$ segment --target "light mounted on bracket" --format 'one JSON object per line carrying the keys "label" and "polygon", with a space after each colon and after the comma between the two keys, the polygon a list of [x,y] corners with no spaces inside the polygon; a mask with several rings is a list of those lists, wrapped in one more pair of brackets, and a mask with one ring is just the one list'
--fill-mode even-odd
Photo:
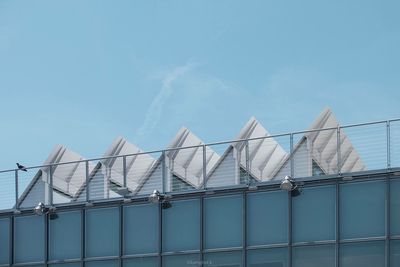
{"label": "light mounted on bracket", "polygon": [[59,216],[55,213],[54,213],[56,209],[54,208],[56,207],[47,207],[43,202],[39,202],[35,208],[33,210],[36,215],[41,216],[49,214],[51,220],[59,218],[57,217]]}
{"label": "light mounted on bracket", "polygon": [[286,191],[290,192],[292,197],[300,196],[301,192],[298,185],[296,183],[294,179],[293,179],[289,176],[285,176],[285,177],[281,183],[280,186],[281,189]]}
{"label": "light mounted on bracket", "polygon": [[161,203],[163,209],[167,209],[171,207],[171,203],[169,202],[172,197],[169,195],[163,194],[158,191],[159,190],[154,190],[150,195],[148,198],[149,202],[154,203],[154,204]]}

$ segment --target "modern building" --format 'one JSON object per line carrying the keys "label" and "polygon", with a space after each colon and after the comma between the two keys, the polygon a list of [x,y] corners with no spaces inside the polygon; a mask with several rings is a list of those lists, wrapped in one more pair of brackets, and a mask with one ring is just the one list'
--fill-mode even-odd
{"label": "modern building", "polygon": [[102,158],[87,159],[63,146],[56,146],[43,165],[0,172],[0,266],[101,267],[179,267],[183,266],[268,267],[400,267],[400,119],[341,126],[328,107],[318,117],[307,131],[272,136],[254,117],[248,121],[235,140],[210,144],[205,143],[187,128],[180,129],[167,148],[159,151],[145,152],[122,137],[115,139]]}

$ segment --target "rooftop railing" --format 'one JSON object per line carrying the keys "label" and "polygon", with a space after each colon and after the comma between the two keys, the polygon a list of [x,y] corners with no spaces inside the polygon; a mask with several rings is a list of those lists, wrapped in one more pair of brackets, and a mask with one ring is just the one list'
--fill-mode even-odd
{"label": "rooftop railing", "polygon": [[142,197],[147,196],[156,189],[162,193],[183,192],[246,185],[250,186],[273,181],[279,181],[287,175],[296,178],[312,177],[316,179],[328,175],[350,175],[354,173],[377,170],[388,171],[400,167],[400,119],[389,120],[274,135],[161,150],[75,161],[61,162],[38,166],[26,167],[26,170],[16,169],[0,171],[1,186],[0,191],[0,211],[14,211],[31,208],[42,202],[49,206],[55,206],[70,203],[87,203],[112,199]]}

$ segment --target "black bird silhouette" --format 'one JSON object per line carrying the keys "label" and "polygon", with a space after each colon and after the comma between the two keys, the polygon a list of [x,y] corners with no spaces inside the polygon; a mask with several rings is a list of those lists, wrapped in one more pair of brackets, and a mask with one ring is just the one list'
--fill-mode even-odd
{"label": "black bird silhouette", "polygon": [[19,170],[25,171],[26,173],[27,170],[25,166],[21,165],[18,163],[16,163],[17,166]]}

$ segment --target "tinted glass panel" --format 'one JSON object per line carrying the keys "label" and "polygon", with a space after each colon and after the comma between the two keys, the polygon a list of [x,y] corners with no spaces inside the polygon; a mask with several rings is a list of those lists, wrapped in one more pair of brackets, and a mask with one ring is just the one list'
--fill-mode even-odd
{"label": "tinted glass panel", "polygon": [[385,253],[384,242],[367,242],[369,243],[349,244],[342,244],[340,248],[340,257],[339,261],[341,267],[385,267]]}
{"label": "tinted glass panel", "polygon": [[197,254],[187,254],[185,255],[164,256],[163,259],[163,267],[182,267],[195,266],[199,266],[200,261],[199,260],[199,255]]}
{"label": "tinted glass panel", "polygon": [[66,212],[54,214],[50,217],[49,224],[49,244],[50,260],[60,260],[67,259],[80,258],[81,250],[81,211],[75,211],[73,212]]}
{"label": "tinted glass panel", "polygon": [[288,265],[288,250],[285,248],[277,248],[275,249],[269,249],[253,250],[249,250],[247,253],[247,266],[250,267],[287,267]]}
{"label": "tinted glass panel", "polygon": [[157,257],[139,257],[141,258],[124,259],[123,263],[123,267],[139,267],[137,266],[144,267],[157,267],[159,266],[158,259]]}
{"label": "tinted glass panel", "polygon": [[344,184],[340,185],[340,233],[342,239],[381,236],[385,235],[385,184],[382,180],[377,182],[368,182]]}
{"label": "tinted glass panel", "polygon": [[118,208],[108,208],[104,209],[94,209],[86,211],[86,257],[107,256],[118,255],[119,247],[119,212]]}
{"label": "tinted glass panel", "polygon": [[238,267],[242,266],[242,252],[238,251],[234,251],[236,252],[228,252],[210,253],[206,253],[204,256],[204,266],[222,267]]}
{"label": "tinted glass panel", "polygon": [[397,241],[391,241],[390,246],[390,266],[400,266],[400,240],[395,240]]}
{"label": "tinted glass panel", "polygon": [[17,263],[28,262],[39,262],[44,260],[45,235],[44,232],[44,220],[45,216],[38,216],[24,216],[15,218],[15,231],[14,235],[15,243],[15,260]]}
{"label": "tinted glass panel", "polygon": [[136,205],[128,206],[124,207],[124,255],[147,253],[158,252],[159,214],[158,205],[149,204],[147,205]]}
{"label": "tinted glass panel", "polygon": [[167,209],[163,209],[163,247],[164,251],[178,251],[199,249],[200,237],[200,202],[198,198],[193,200],[188,200],[171,202],[171,207]]}
{"label": "tinted glass panel", "polygon": [[275,192],[268,192],[248,194],[247,203],[247,223],[248,245],[257,245],[279,243],[286,243],[288,239],[288,194],[283,191],[277,191]]}
{"label": "tinted glass panel", "polygon": [[299,196],[293,198],[293,205],[292,209],[293,213],[293,241],[296,242],[317,241],[324,240],[335,240],[335,213],[336,215],[335,207],[336,191],[335,186],[320,186],[322,187],[304,188]]}
{"label": "tinted glass panel", "polygon": [[217,197],[207,198],[204,200],[205,242],[205,248],[231,247],[238,247],[242,245],[242,213],[243,203],[242,195],[235,195],[233,196]]}
{"label": "tinted glass panel", "polygon": [[10,222],[8,218],[3,218],[5,219],[0,219],[0,264],[5,264],[9,263],[9,254],[10,250],[9,249],[10,245],[9,240],[10,242]]}
{"label": "tinted glass panel", "polygon": [[293,267],[335,267],[335,245],[321,245],[319,246],[311,246],[293,247]]}
{"label": "tinted glass panel", "polygon": [[104,261],[93,261],[87,262],[85,263],[85,267],[118,267],[118,261],[114,260],[108,260]]}
{"label": "tinted glass panel", "polygon": [[391,221],[390,226],[391,224],[391,235],[400,235],[400,179],[396,179],[391,181],[390,194],[390,201],[391,207],[390,211]]}

